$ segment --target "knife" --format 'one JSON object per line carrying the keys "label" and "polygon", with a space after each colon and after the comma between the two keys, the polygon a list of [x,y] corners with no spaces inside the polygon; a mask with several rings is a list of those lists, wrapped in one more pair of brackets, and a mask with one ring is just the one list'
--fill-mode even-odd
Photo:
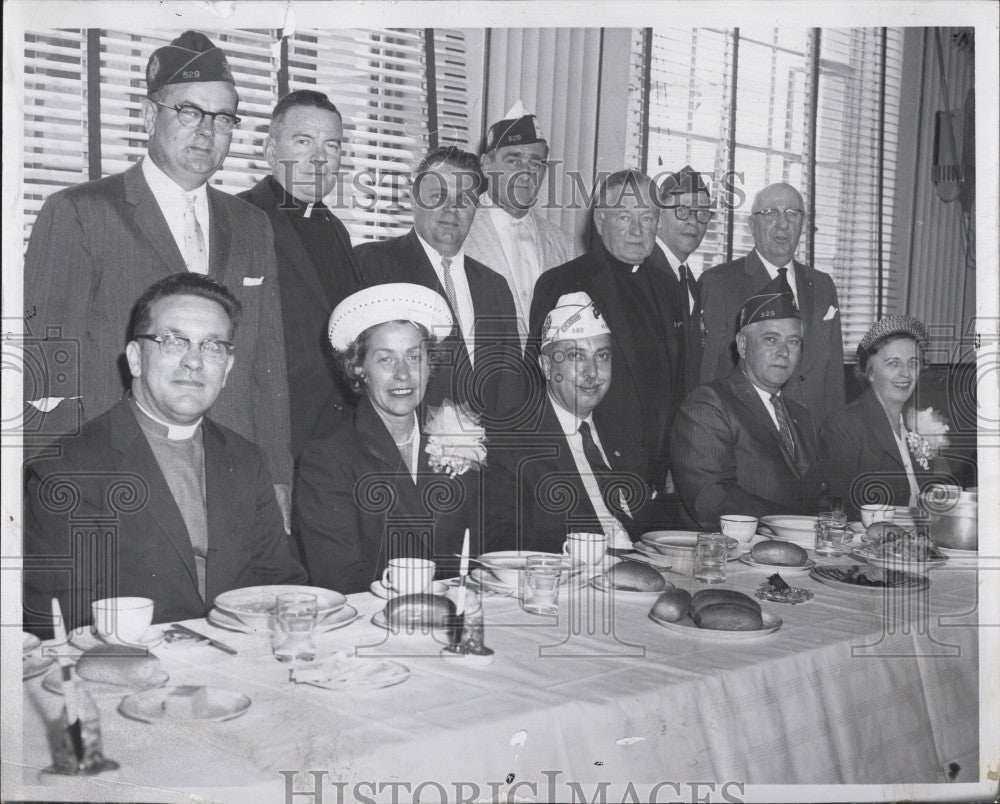
{"label": "knife", "polygon": [[238,651],[220,641],[208,637],[183,625],[174,622],[170,627],[188,635],[206,641],[211,646],[231,655],[237,655]]}
{"label": "knife", "polygon": [[71,659],[66,653],[66,648],[68,641],[65,624],[58,599],[54,597],[51,602],[54,634],[58,649],[57,659],[61,674],[61,688],[65,705],[67,726],[77,764],[82,766],[84,755],[84,750],[82,738],[82,725],[80,721],[78,704],[75,685],[72,675],[73,671]]}

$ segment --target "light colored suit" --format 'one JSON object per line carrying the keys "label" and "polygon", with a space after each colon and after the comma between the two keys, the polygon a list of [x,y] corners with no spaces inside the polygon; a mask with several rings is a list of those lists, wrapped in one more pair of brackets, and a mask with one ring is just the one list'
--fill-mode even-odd
{"label": "light colored suit", "polygon": [[[524,300],[518,292],[511,267],[508,261],[491,214],[485,209],[480,209],[477,213],[463,247],[466,254],[504,277],[514,298],[519,321],[519,329],[523,349],[530,310],[531,298]],[[584,250],[572,234],[546,220],[534,208],[527,212],[538,232],[537,245],[542,272],[567,262],[583,254]]]}

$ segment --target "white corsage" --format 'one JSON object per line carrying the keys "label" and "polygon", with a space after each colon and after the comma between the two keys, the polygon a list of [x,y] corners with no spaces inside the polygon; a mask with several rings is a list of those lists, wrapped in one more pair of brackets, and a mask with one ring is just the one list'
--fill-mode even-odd
{"label": "white corsage", "polygon": [[485,462],[487,452],[485,447],[486,435],[476,416],[464,405],[445,400],[441,406],[431,412],[426,425],[427,439],[426,451],[429,457],[429,465],[434,471],[448,474],[452,478],[463,474],[471,469],[479,469]]}
{"label": "white corsage", "polygon": [[905,424],[907,429],[906,441],[911,454],[923,469],[929,469],[929,463],[938,456],[941,450],[947,448],[950,443],[946,435],[951,430],[944,418],[931,407],[918,411],[912,408],[907,411]]}

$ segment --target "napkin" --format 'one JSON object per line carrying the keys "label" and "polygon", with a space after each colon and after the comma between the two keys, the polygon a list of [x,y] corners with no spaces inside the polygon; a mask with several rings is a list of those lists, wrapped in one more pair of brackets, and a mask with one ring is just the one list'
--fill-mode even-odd
{"label": "napkin", "polygon": [[409,675],[409,668],[396,662],[359,657],[343,652],[337,652],[326,659],[313,665],[293,667],[290,672],[291,681],[302,683],[329,689],[377,688],[401,682]]}

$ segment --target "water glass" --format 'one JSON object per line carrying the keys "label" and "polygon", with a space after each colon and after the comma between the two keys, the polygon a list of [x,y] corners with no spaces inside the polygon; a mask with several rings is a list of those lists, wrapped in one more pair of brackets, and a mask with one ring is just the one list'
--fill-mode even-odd
{"label": "water glass", "polygon": [[720,533],[702,533],[697,536],[695,548],[693,576],[696,580],[707,583],[721,583],[725,581],[726,574],[727,544],[727,537]]}
{"label": "water glass", "polygon": [[294,592],[277,595],[275,606],[275,621],[272,633],[272,648],[274,657],[279,661],[285,662],[296,661],[312,661],[316,655],[316,648],[313,639],[318,613],[318,602],[315,594]]}
{"label": "water glass", "polygon": [[845,514],[841,512],[819,512],[815,528],[815,551],[817,555],[833,557],[841,557],[844,553],[844,546],[847,540],[847,519]]}
{"label": "water glass", "polygon": [[537,614],[557,614],[557,609],[559,586],[564,565],[563,558],[543,555],[529,555],[526,564],[526,589],[522,605],[525,610]]}

